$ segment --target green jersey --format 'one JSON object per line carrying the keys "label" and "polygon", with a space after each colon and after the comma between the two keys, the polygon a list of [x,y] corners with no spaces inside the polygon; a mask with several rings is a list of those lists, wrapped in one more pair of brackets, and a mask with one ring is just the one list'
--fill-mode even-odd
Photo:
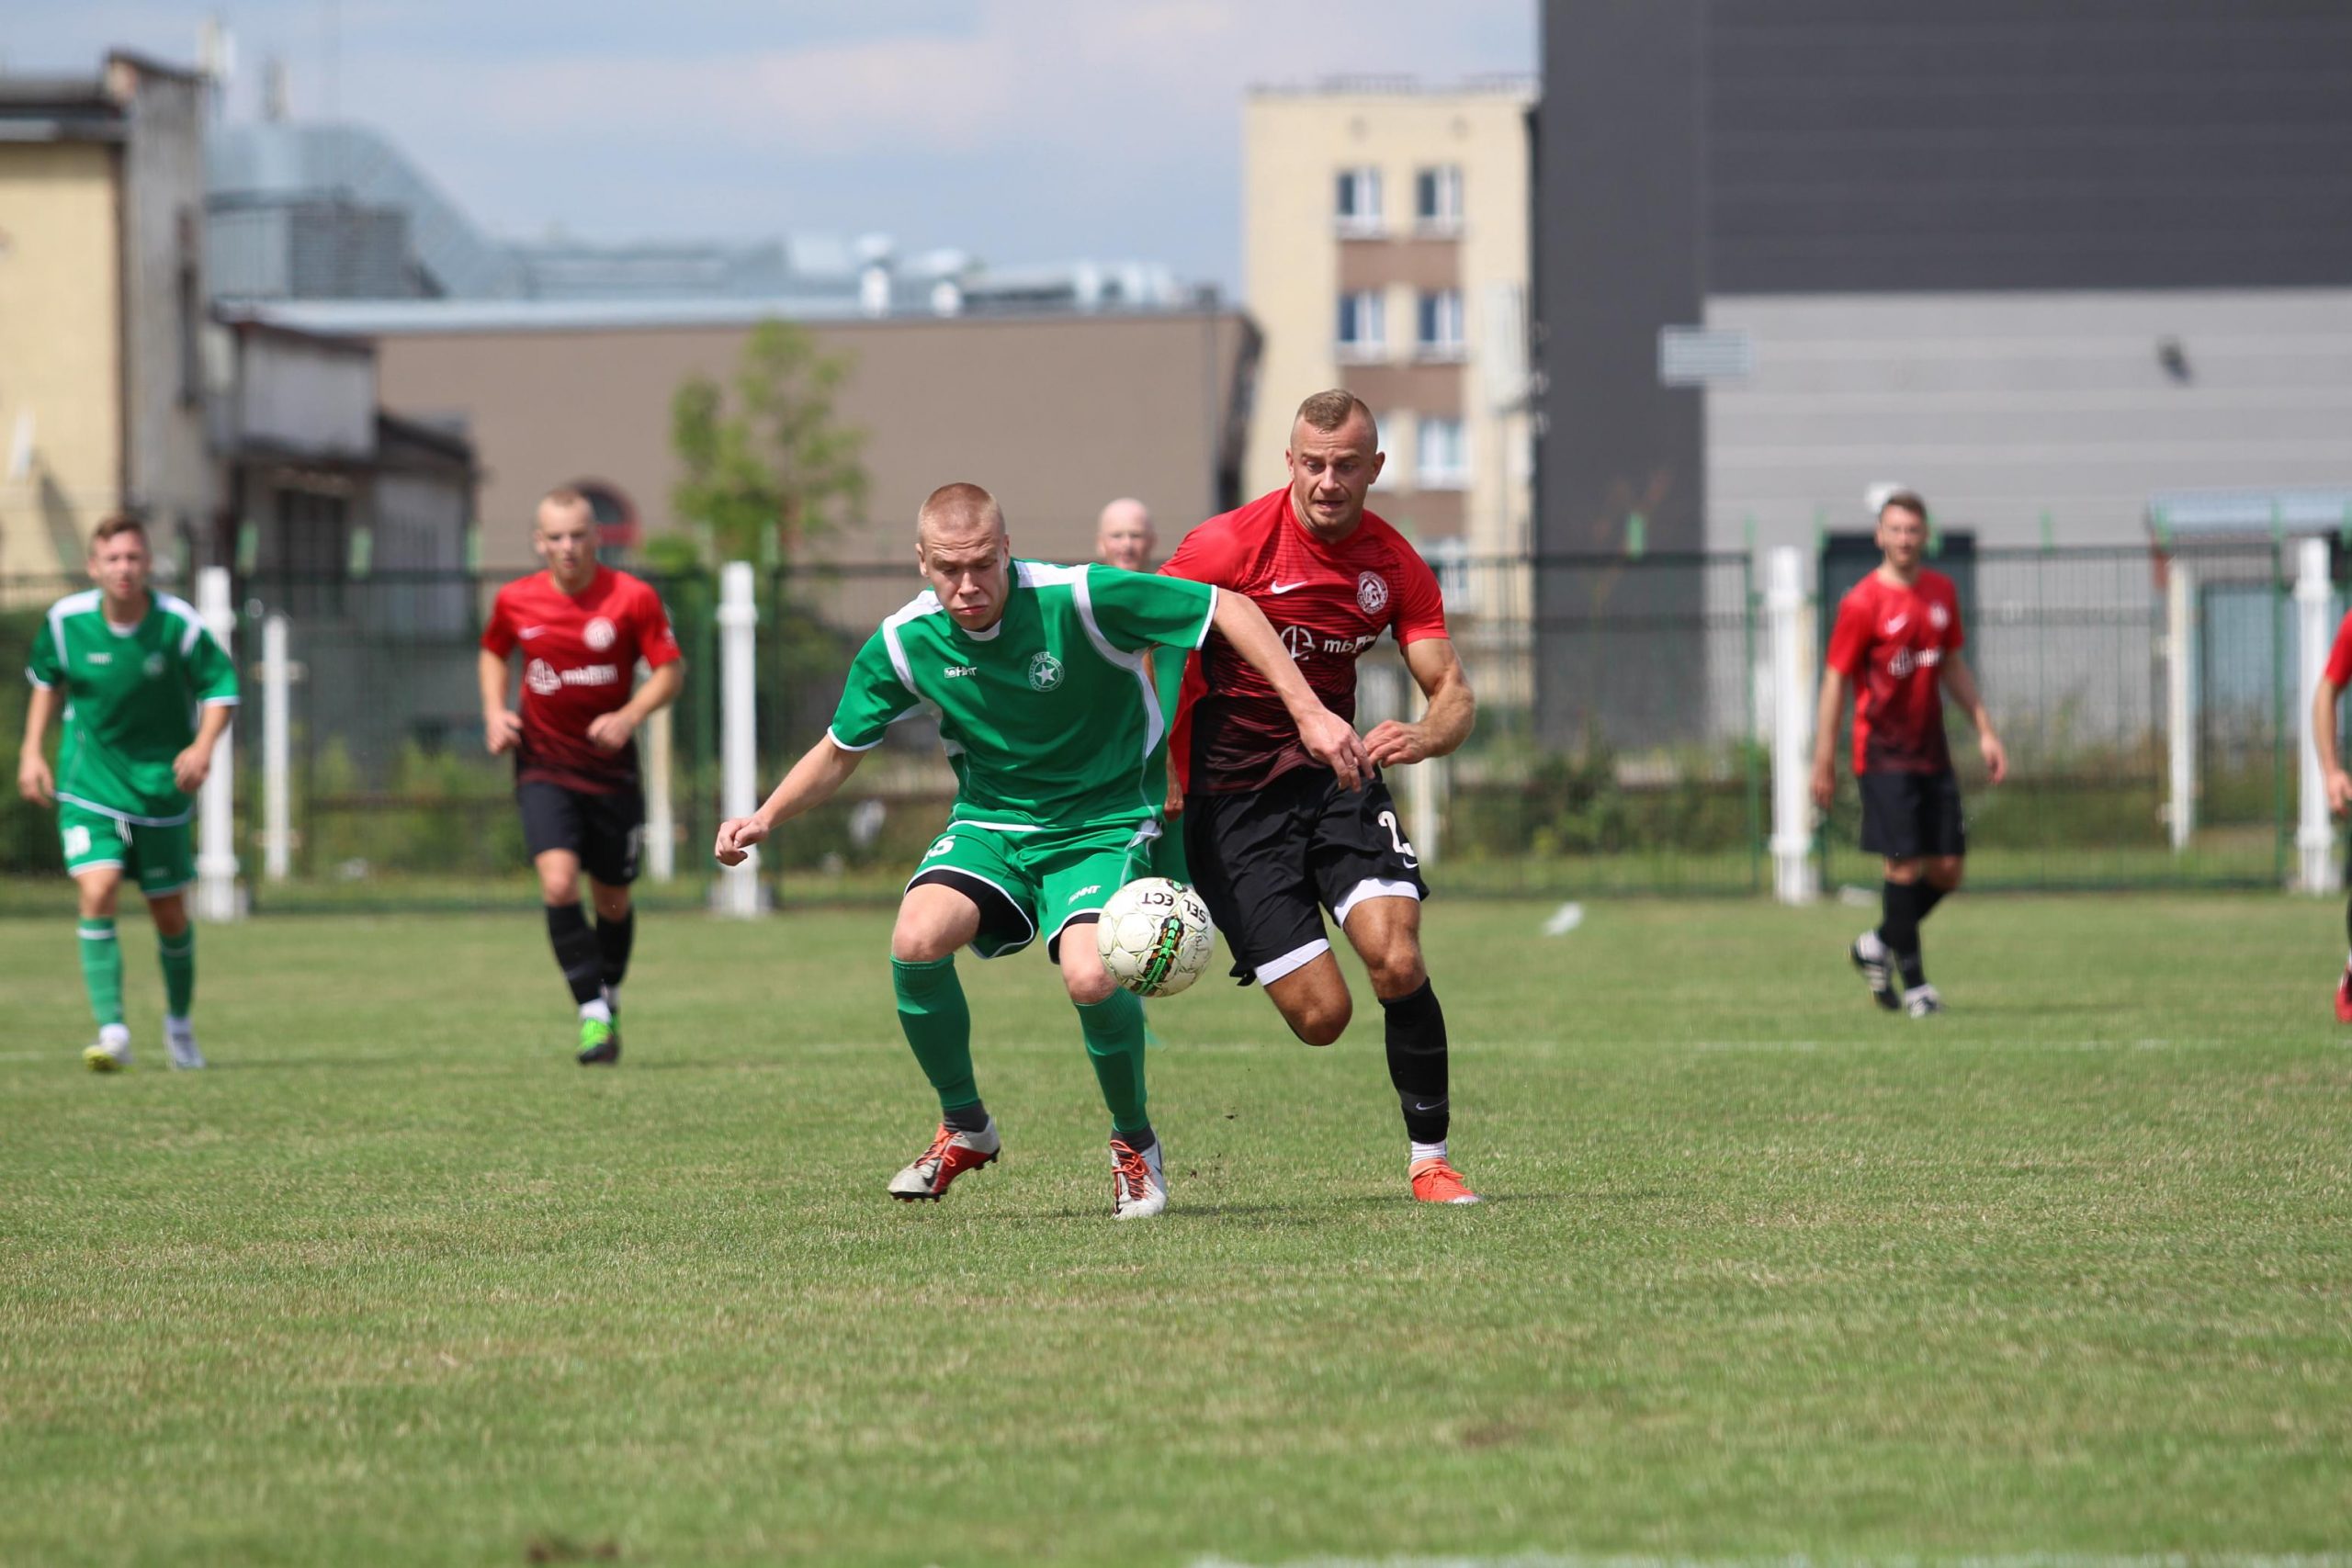
{"label": "green jersey", "polygon": [[917,712],[933,714],[960,788],[950,820],[1020,829],[1106,827],[1159,814],[1166,796],[1162,750],[1167,718],[1143,658],[1150,645],[1196,649],[1209,631],[1217,594],[1207,585],[1097,565],[1069,567],[1015,560],[1003,616],[987,633],[967,633],[928,591],[888,618],[856,656],[829,732],[835,745],[857,752],[877,745],[890,724]]}
{"label": "green jersey", "polygon": [[35,637],[27,675],[34,685],[65,693],[64,736],[56,779],[58,798],[119,821],[143,826],[174,826],[189,820],[191,802],[174,779],[173,760],[194,740],[198,705],[238,702],[234,667],[190,604],[167,593],[151,593],[147,613],[134,628],[118,630],[106,617],[102,592],[95,589],[64,597],[51,607]]}

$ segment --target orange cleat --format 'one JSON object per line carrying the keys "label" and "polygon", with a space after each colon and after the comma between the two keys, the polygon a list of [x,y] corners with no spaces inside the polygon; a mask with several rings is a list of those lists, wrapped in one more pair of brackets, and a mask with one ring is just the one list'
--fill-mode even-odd
{"label": "orange cleat", "polygon": [[961,1132],[943,1122],[924,1153],[893,1177],[888,1187],[891,1197],[903,1201],[937,1201],[957,1176],[996,1161],[1001,1144],[992,1116],[978,1133]]}
{"label": "orange cleat", "polygon": [[2348,967],[2340,979],[2335,992],[2335,1016],[2338,1021],[2344,1023],[2352,1023],[2352,967]]}
{"label": "orange cleat", "polygon": [[1414,1199],[1422,1202],[1461,1205],[1480,1203],[1481,1198],[1469,1189],[1462,1176],[1442,1156],[1418,1161],[1410,1168],[1409,1176]]}

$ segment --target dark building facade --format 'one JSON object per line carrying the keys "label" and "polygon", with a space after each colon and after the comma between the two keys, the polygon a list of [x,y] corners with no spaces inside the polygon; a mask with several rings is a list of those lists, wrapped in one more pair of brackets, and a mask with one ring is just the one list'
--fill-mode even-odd
{"label": "dark building facade", "polygon": [[[2352,288],[2352,4],[2325,0],[1550,0],[1544,8],[1544,88],[1533,131],[1533,310],[1539,383],[1535,545],[1543,556],[1620,551],[1631,536],[1655,554],[1723,544],[1711,512],[1798,502],[1765,481],[1839,441],[1888,457],[1904,479],[1932,479],[1927,440],[1906,454],[1881,406],[1856,396],[1848,423],[1830,424],[1838,397],[1878,388],[1787,351],[1852,333],[1838,353],[1899,367],[1962,343],[1980,355],[2007,299],[2039,306],[2076,292],[2127,303],[2163,291],[2207,291],[2243,313],[2247,299]],[[1763,321],[1733,457],[1712,455],[1708,386],[1661,384],[1661,330]],[[1975,473],[2014,459],[2009,490],[2053,485],[2079,468],[2060,456],[2028,472],[2022,437],[1997,428],[2002,387],[1978,406],[1953,391],[1952,450],[1976,454]],[[1566,742],[1588,724],[1574,665],[1540,658],[1536,702],[1543,733]],[[2118,379],[2084,394],[2085,428],[2111,418],[2126,441],[2141,421],[2129,399],[2155,396]],[[1574,613],[1575,572],[1538,571],[1538,623]],[[2114,336],[2132,334],[2132,373],[2160,374],[2141,338],[2145,313],[2113,308]],[[1710,495],[1710,469],[1765,476],[1736,498]],[[2200,431],[2264,424],[2260,411],[2223,406]],[[1770,310],[1724,310],[1727,298]]]}

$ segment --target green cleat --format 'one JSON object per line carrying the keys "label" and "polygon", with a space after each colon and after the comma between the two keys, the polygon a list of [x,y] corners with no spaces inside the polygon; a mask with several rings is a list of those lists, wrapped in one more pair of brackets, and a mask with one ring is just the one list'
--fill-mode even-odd
{"label": "green cleat", "polygon": [[616,1024],[598,1020],[582,1020],[577,1060],[582,1066],[616,1065],[621,1054],[621,1038]]}

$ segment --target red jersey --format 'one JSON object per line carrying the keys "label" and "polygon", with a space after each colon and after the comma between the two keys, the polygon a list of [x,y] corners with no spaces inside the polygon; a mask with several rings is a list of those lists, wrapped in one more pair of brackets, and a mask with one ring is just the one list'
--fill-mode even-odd
{"label": "red jersey", "polygon": [[2348,613],[2339,626],[2324,673],[2324,680],[2340,693],[2348,685],[2352,685],[2352,613]]}
{"label": "red jersey", "polygon": [[1853,751],[1855,772],[1939,773],[1952,766],[1944,726],[1941,683],[1943,660],[1965,644],[1954,584],[1942,573],[1922,569],[1910,587],[1889,583],[1874,570],[1847,593],[1839,607],[1827,654],[1827,665],[1854,682],[1856,688]]}
{"label": "red jersey", "polygon": [[[1162,572],[1244,593],[1264,612],[1315,693],[1334,714],[1353,720],[1357,658],[1385,632],[1392,630],[1399,646],[1448,635],[1438,584],[1429,567],[1396,529],[1368,511],[1345,540],[1326,545],[1295,519],[1287,487],[1199,525],[1186,536]],[[1214,631],[1186,673],[1185,703],[1172,749],[1184,784],[1211,794],[1257,790],[1288,771],[1312,762],[1279,695]]]}
{"label": "red jersey", "polygon": [[631,694],[635,665],[640,658],[656,669],[681,658],[666,613],[656,592],[645,582],[625,572],[601,567],[577,596],[562,592],[545,570],[510,582],[500,590],[481,637],[481,648],[503,660],[519,643],[525,653],[521,704],[522,737],[517,754],[517,782],[543,781],[586,793],[607,794],[638,787],[639,765],[635,739],[616,752],[602,750],[586,738],[590,722],[624,705]]}

